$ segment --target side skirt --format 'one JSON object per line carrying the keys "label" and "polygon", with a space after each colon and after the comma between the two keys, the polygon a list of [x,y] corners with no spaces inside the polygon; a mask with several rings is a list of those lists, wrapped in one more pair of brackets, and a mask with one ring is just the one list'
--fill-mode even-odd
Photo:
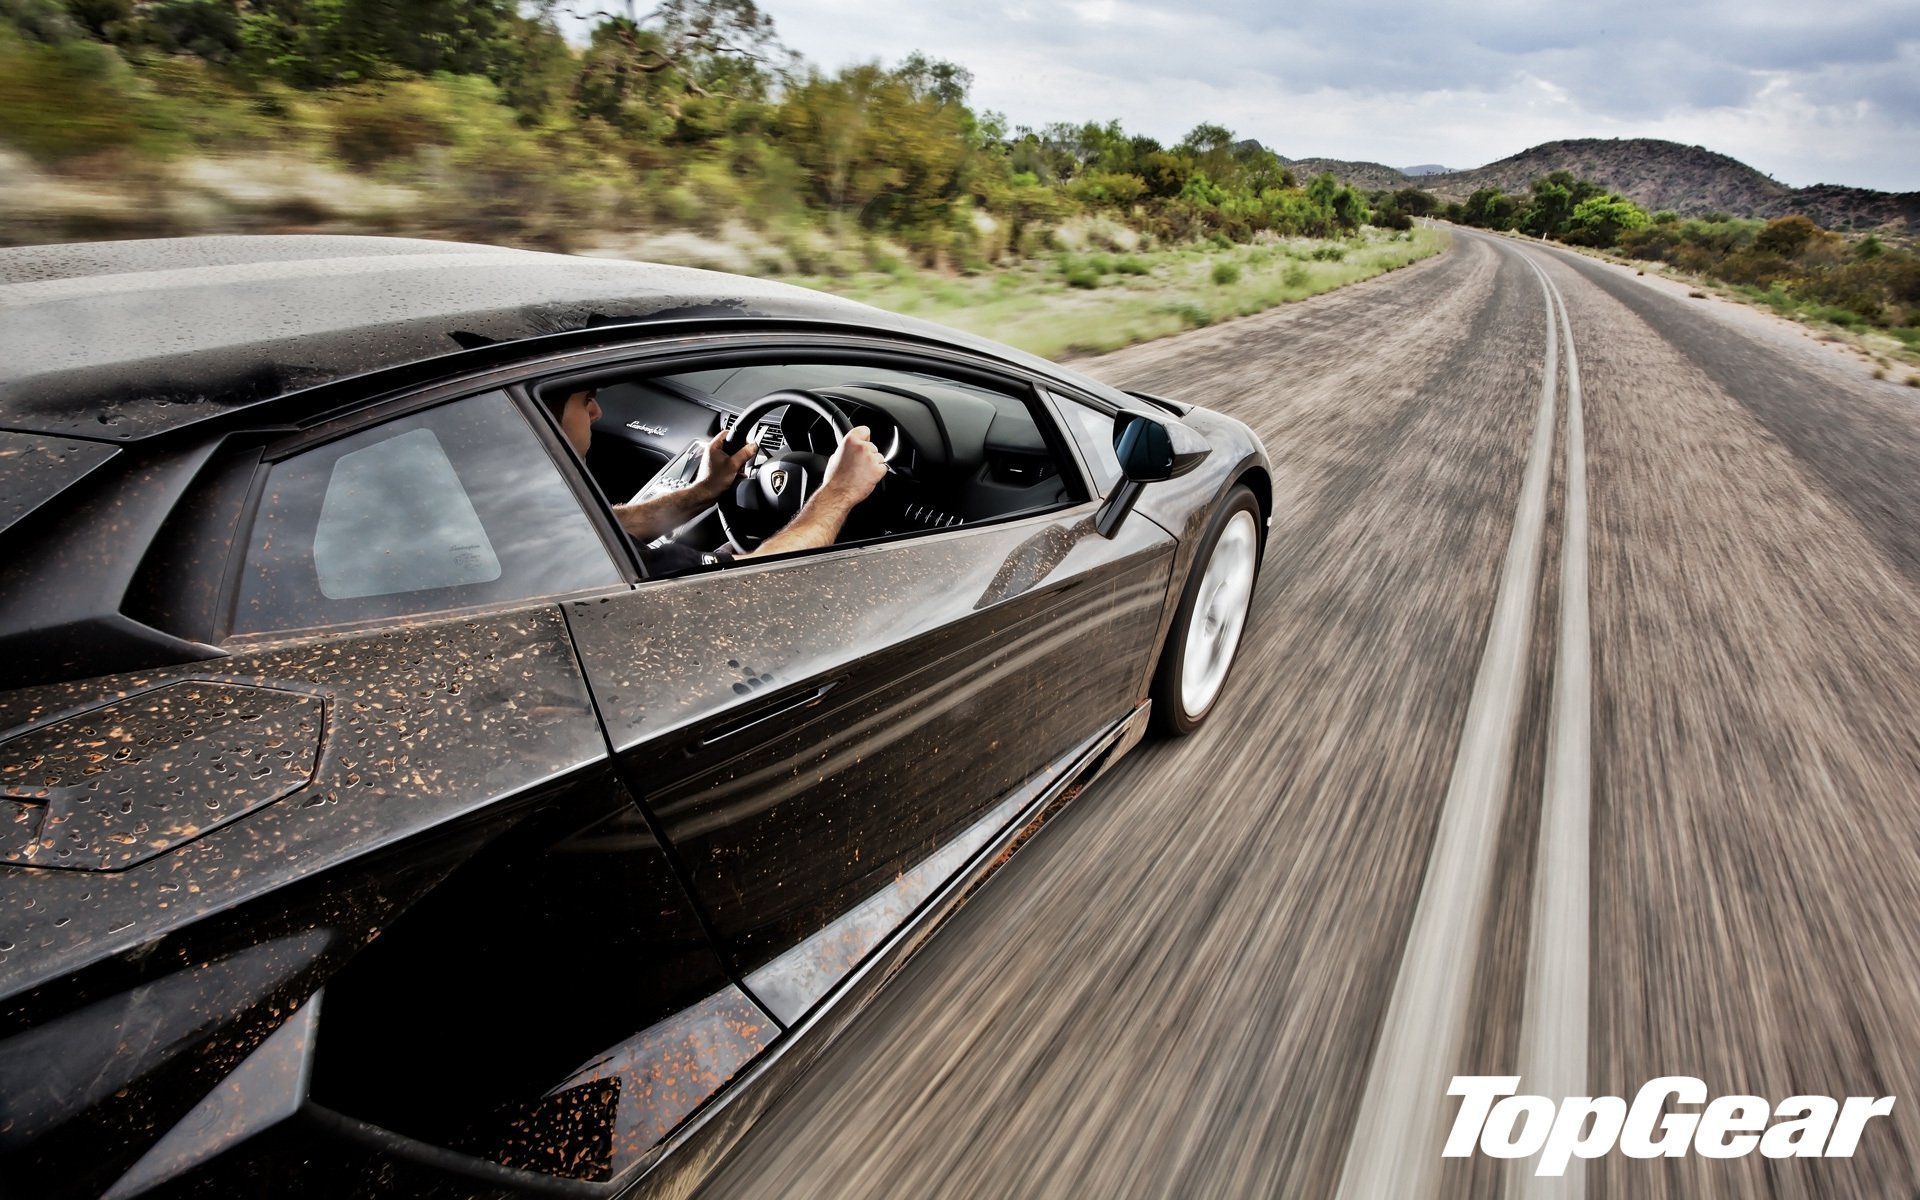
{"label": "side skirt", "polygon": [[1036,778],[1053,778],[1009,823],[991,839],[903,925],[840,982],[833,992],[781,1036],[744,1076],[693,1117],[666,1144],[654,1167],[618,1194],[630,1200],[661,1200],[690,1197],[744,1137],[758,1117],[791,1087],[944,922],[1010,860],[1013,853],[1061,809],[1142,740],[1149,726],[1151,702],[1143,702],[1126,718],[1069,753]]}

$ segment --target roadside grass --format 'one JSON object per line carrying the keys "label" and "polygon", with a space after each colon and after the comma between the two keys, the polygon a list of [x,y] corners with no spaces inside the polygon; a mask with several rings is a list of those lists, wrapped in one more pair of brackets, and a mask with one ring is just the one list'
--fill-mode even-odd
{"label": "roadside grass", "polygon": [[1361,237],[1338,240],[1288,239],[1225,247],[1207,243],[1120,255],[1064,254],[975,275],[949,276],[929,271],[872,271],[842,277],[788,276],[789,281],[992,338],[1048,358],[1107,351],[1258,312],[1364,280],[1436,254],[1450,243],[1446,231],[1422,227],[1398,233],[1368,229]]}

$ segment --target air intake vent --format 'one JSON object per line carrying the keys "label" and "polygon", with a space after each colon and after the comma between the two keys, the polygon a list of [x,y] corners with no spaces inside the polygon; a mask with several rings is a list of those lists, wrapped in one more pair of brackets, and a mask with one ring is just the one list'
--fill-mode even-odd
{"label": "air intake vent", "polygon": [[961,525],[963,520],[958,516],[942,512],[926,505],[907,505],[902,515],[909,521],[926,528],[946,528]]}

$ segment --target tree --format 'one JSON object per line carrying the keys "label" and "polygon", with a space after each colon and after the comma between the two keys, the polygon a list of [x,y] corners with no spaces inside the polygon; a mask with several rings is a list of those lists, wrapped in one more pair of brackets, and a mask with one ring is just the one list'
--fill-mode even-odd
{"label": "tree", "polygon": [[1141,174],[1147,186],[1148,195],[1160,198],[1169,198],[1181,195],[1194,172],[1192,160],[1161,150],[1155,150],[1146,155],[1141,162]]}
{"label": "tree", "polygon": [[848,67],[832,78],[815,73],[788,89],[778,110],[777,127],[794,160],[811,176],[815,197],[840,221],[855,214],[863,225],[899,232],[923,248],[939,249],[944,230],[955,221],[956,203],[968,198],[976,155],[970,133],[973,118],[964,106],[918,89],[915,69],[884,70],[877,63]]}
{"label": "tree", "polygon": [[1351,186],[1341,188],[1334,198],[1332,205],[1335,220],[1342,229],[1350,232],[1355,231],[1368,221],[1370,214],[1369,207],[1363,195]]}
{"label": "tree", "polygon": [[1210,179],[1221,182],[1231,182],[1238,173],[1232,154],[1234,134],[1223,126],[1211,123],[1202,123],[1191,130],[1176,148],[1176,152],[1193,160],[1196,171],[1204,172]]}
{"label": "tree", "polygon": [[1543,237],[1557,237],[1562,233],[1573,210],[1574,203],[1570,189],[1549,179],[1541,179],[1532,184],[1530,201],[1520,223],[1524,231]]}
{"label": "tree", "polygon": [[1574,244],[1605,248],[1613,246],[1623,233],[1648,227],[1651,217],[1635,203],[1614,192],[1589,198],[1576,205],[1568,220],[1564,240]]}
{"label": "tree", "polygon": [[1408,187],[1395,192],[1392,198],[1394,207],[1414,217],[1430,216],[1441,208],[1440,203],[1433,194],[1418,188]]}
{"label": "tree", "polygon": [[1498,230],[1510,229],[1520,208],[1518,201],[1493,187],[1483,187],[1472,193],[1464,205],[1463,215],[1467,224]]}
{"label": "tree", "polygon": [[929,98],[940,104],[963,105],[973,82],[973,73],[966,68],[945,60],[932,59],[917,49],[905,59],[895,73],[917,98]]}

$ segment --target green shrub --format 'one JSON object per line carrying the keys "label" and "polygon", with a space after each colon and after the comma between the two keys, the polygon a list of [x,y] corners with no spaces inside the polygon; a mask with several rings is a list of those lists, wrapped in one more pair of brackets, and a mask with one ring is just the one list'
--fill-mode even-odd
{"label": "green shrub", "polygon": [[1135,276],[1145,276],[1151,274],[1151,266],[1141,258],[1134,256],[1125,256],[1116,260],[1113,265],[1113,270],[1119,274]]}
{"label": "green shrub", "polygon": [[1346,249],[1338,245],[1328,244],[1317,247],[1312,253],[1311,258],[1317,261],[1338,262],[1343,260],[1346,254]]}
{"label": "green shrub", "polygon": [[1186,326],[1192,328],[1202,328],[1211,324],[1213,320],[1212,312],[1202,305],[1194,302],[1179,302],[1164,306],[1161,310],[1176,317]]}
{"label": "green shrub", "polygon": [[386,161],[411,157],[426,146],[450,146],[454,140],[454,117],[425,86],[412,83],[341,92],[331,113],[331,144],[336,155],[348,164],[365,169]]}
{"label": "green shrub", "polygon": [[1066,269],[1064,273],[1067,284],[1072,288],[1089,289],[1099,288],[1101,281],[1100,273],[1085,264],[1074,264]]}
{"label": "green shrub", "polygon": [[1864,322],[1861,315],[1848,309],[1829,305],[1815,305],[1807,310],[1807,315],[1818,320],[1823,320],[1847,328],[1855,328]]}
{"label": "green shrub", "polygon": [[89,41],[64,41],[51,44],[28,43],[0,22],[0,138],[34,159],[51,163],[109,150],[132,149],[162,154],[176,147],[178,125],[171,107],[149,90],[111,49]]}
{"label": "green shrub", "polygon": [[1772,220],[1756,236],[1754,244],[1759,251],[1787,258],[1797,256],[1822,230],[1812,221],[1803,215],[1793,214]]}
{"label": "green shrub", "polygon": [[1230,286],[1240,281],[1241,271],[1237,264],[1230,262],[1218,262],[1213,265],[1210,273],[1211,281],[1218,286]]}

